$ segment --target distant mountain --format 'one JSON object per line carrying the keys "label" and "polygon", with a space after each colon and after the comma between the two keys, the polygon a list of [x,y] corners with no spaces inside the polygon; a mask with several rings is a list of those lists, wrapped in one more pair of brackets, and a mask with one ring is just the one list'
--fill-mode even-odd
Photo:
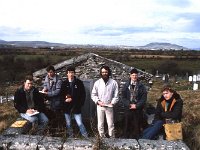
{"label": "distant mountain", "polygon": [[200,48],[195,48],[192,50],[200,50]]}
{"label": "distant mountain", "polygon": [[160,43],[154,42],[156,43],[150,43],[144,46],[116,46],[118,45],[114,46],[98,45],[92,45],[88,44],[86,45],[70,44],[56,43],[52,43],[44,41],[8,41],[0,40],[0,47],[30,47],[34,48],[45,47],[53,48],[51,47],[57,48],[55,47],[64,48],[105,48],[120,49],[139,49],[156,50],[188,50],[188,48],[174,44],[168,43]]}
{"label": "distant mountain", "polygon": [[168,43],[163,43],[153,42],[155,43],[150,43],[144,46],[140,46],[140,48],[148,49],[153,50],[165,49],[168,50],[188,50],[188,48],[174,44]]}
{"label": "distant mountain", "polygon": [[0,39],[0,44],[6,44],[8,42],[5,41]]}
{"label": "distant mountain", "polygon": [[0,44],[6,44],[7,46],[18,47],[35,47],[33,48],[42,47],[62,47],[66,46],[66,44],[58,43],[53,43],[42,41],[6,41],[0,40]]}

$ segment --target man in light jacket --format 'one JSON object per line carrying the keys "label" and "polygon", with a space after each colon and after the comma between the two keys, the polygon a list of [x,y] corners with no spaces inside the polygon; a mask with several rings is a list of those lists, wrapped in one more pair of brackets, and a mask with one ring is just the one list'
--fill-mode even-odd
{"label": "man in light jacket", "polygon": [[97,104],[97,116],[98,126],[98,130],[100,137],[104,138],[105,137],[104,124],[104,116],[106,116],[106,120],[108,125],[108,133],[110,137],[115,137],[114,128],[114,120],[113,107],[118,101],[119,100],[118,95],[119,90],[118,89],[118,83],[110,77],[111,75],[111,71],[109,67],[107,66],[103,66],[100,68],[100,72],[101,78],[97,80],[94,84],[91,95],[92,100]]}

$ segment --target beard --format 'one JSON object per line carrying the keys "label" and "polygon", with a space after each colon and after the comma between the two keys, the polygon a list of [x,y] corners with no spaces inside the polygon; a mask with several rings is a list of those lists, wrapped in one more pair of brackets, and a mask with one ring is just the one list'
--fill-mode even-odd
{"label": "beard", "polygon": [[108,81],[109,76],[107,74],[105,75],[106,74],[102,75],[101,76],[104,81]]}

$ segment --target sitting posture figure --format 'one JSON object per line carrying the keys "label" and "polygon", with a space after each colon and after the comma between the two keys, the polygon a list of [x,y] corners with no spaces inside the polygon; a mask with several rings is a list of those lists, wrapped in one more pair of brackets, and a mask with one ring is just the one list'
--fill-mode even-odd
{"label": "sitting posture figure", "polygon": [[152,140],[156,138],[158,134],[162,131],[163,127],[163,124],[170,122],[180,122],[181,120],[182,114],[183,102],[180,96],[175,90],[171,89],[171,87],[167,85],[162,90],[162,95],[160,99],[158,100],[154,119],[152,123],[149,127],[144,130],[141,138],[146,139],[150,139]]}
{"label": "sitting posture figure", "polygon": [[19,112],[21,117],[29,121],[34,125],[38,124],[38,130],[41,131],[45,128],[48,122],[48,118],[46,116],[43,112],[45,111],[44,101],[39,92],[33,85],[33,80],[32,76],[26,76],[24,82],[23,86],[16,90],[14,97],[14,106],[18,111]]}

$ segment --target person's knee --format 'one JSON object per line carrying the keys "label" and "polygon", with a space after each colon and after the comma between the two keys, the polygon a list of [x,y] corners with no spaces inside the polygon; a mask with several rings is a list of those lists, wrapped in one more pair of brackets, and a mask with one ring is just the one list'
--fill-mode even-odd
{"label": "person's knee", "polygon": [[43,123],[44,122],[46,124],[48,124],[49,120],[48,118],[44,119]]}
{"label": "person's knee", "polygon": [[32,123],[38,123],[38,118],[36,117],[31,117],[27,119]]}

